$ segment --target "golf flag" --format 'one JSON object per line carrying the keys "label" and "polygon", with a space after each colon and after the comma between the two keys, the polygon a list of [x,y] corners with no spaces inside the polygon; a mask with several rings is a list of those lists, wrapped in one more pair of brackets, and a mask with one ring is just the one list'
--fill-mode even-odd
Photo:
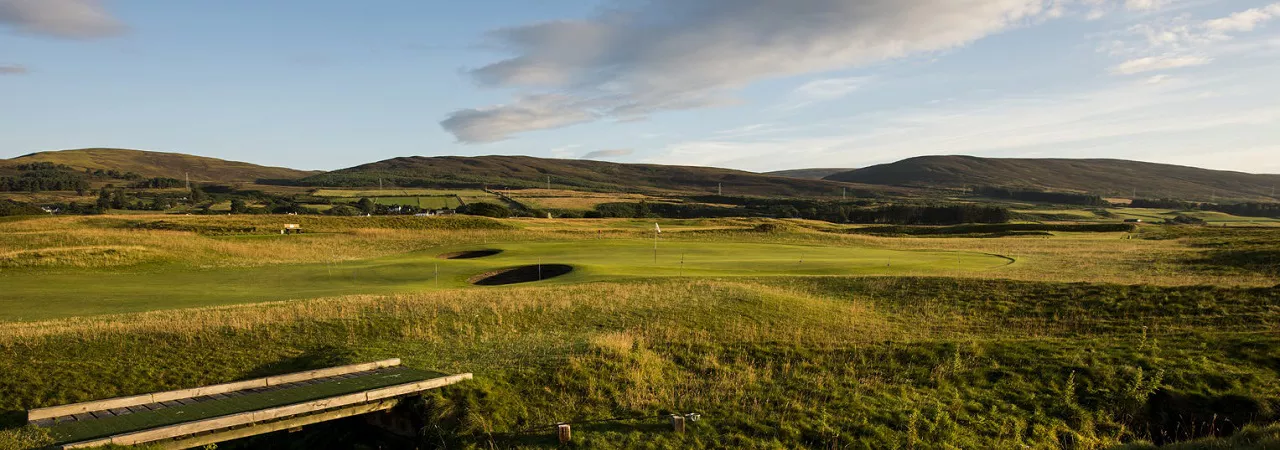
{"label": "golf flag", "polygon": [[658,223],[655,223],[655,229],[656,233],[661,233],[661,231],[660,227]]}

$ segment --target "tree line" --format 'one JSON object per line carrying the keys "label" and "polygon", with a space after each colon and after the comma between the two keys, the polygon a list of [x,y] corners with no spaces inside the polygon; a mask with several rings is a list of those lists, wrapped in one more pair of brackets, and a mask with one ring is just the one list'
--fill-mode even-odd
{"label": "tree line", "polygon": [[1089,194],[1024,190],[1017,190],[1000,187],[983,186],[974,189],[974,193],[985,197],[1058,204],[1093,206],[1109,206],[1109,202],[1105,201],[1101,196]]}
{"label": "tree line", "polygon": [[1165,198],[1167,199],[1134,199],[1129,206],[1137,208],[1144,208],[1167,209],[1187,211],[1193,210],[1214,211],[1245,217],[1257,217],[1280,218],[1280,203],[1253,202],[1226,204],[1191,202]]}

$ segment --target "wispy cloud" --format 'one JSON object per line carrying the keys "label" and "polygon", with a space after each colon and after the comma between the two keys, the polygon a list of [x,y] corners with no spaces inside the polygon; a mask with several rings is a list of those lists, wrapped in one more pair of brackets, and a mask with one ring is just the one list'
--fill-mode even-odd
{"label": "wispy cloud", "polygon": [[1152,56],[1129,60],[1112,67],[1110,71],[1115,74],[1128,75],[1154,71],[1208,64],[1211,60],[1207,58],[1198,56]]}
{"label": "wispy cloud", "polygon": [[29,73],[29,71],[26,67],[19,65],[4,65],[0,64],[0,75],[23,75]]}
{"label": "wispy cloud", "polygon": [[857,76],[855,77],[831,78],[810,81],[794,89],[790,96],[790,100],[781,109],[796,109],[819,103],[836,100],[847,96],[861,89],[874,78],[869,76]]}
{"label": "wispy cloud", "polygon": [[21,33],[64,38],[88,39],[117,35],[125,30],[125,26],[110,15],[98,0],[0,0],[0,26],[8,26]]}
{"label": "wispy cloud", "polygon": [[604,150],[599,150],[590,152],[582,156],[582,159],[601,159],[626,156],[633,154],[635,150],[629,149],[608,149]]}
{"label": "wispy cloud", "polygon": [[1131,26],[1118,38],[1108,42],[1099,49],[1114,56],[1129,58],[1109,69],[1112,74],[1127,75],[1210,64],[1216,55],[1229,51],[1233,48],[1223,44],[1235,39],[1237,34],[1253,31],[1266,22],[1280,16],[1280,2],[1266,6],[1240,11],[1223,17],[1206,20],[1195,20],[1185,14],[1169,17],[1160,17]]}

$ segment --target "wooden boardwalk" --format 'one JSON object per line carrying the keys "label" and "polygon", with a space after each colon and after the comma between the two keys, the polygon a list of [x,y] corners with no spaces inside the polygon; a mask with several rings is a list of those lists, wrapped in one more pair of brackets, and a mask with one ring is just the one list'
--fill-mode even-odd
{"label": "wooden boardwalk", "polygon": [[28,422],[47,429],[62,448],[85,448],[110,444],[123,445],[150,444],[165,448],[188,448],[377,411],[391,409],[403,398],[420,394],[424,391],[471,379],[471,373],[441,376],[401,366],[398,359],[330,368],[196,388],[147,394],[29,410]]}

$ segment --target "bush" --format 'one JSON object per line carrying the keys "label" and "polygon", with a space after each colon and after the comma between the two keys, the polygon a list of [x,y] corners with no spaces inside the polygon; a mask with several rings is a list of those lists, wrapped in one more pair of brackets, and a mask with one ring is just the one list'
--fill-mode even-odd
{"label": "bush", "polygon": [[472,203],[462,206],[457,209],[457,213],[495,218],[510,218],[512,214],[511,210],[504,206],[490,203]]}
{"label": "bush", "polygon": [[360,210],[348,205],[336,205],[325,212],[325,214],[335,216],[351,216],[364,215]]}
{"label": "bush", "polygon": [[46,214],[44,210],[35,205],[4,199],[0,200],[0,216],[13,216],[36,215],[41,215]]}

